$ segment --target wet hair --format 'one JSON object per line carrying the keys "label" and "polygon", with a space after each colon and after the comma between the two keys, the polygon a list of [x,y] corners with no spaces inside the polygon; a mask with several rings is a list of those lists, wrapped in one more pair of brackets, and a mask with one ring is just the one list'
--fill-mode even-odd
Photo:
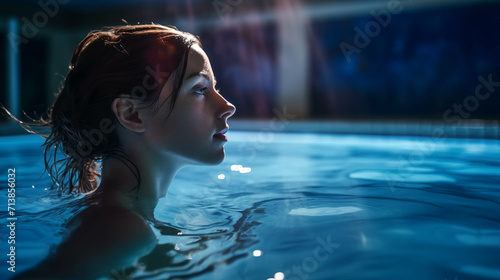
{"label": "wet hair", "polygon": [[[13,116],[4,108],[10,116],[21,124],[28,132],[41,135],[46,139],[43,145],[45,167],[60,192],[69,192],[86,193],[94,190],[98,187],[99,169],[99,161],[108,158],[115,158],[126,164],[136,176],[139,185],[140,177],[138,169],[122,149],[115,127],[119,124],[112,110],[112,102],[119,97],[126,97],[157,106],[155,110],[159,109],[158,97],[168,78],[173,74],[174,84],[173,91],[169,97],[171,109],[173,108],[184,77],[189,50],[193,44],[201,45],[199,39],[191,34],[177,30],[176,28],[153,24],[147,25],[132,25],[109,27],[90,32],[78,45],[73,54],[67,75],[62,88],[57,95],[54,103],[40,119],[31,119],[30,123],[21,121]],[[36,130],[49,128],[49,133],[42,133]]]}

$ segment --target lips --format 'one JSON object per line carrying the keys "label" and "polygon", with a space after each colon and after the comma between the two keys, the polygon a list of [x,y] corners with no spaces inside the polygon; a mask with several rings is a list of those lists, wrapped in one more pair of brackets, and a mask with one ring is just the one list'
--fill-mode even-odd
{"label": "lips", "polygon": [[227,125],[226,127],[215,134],[214,135],[213,137],[217,139],[224,140],[222,141],[227,141],[227,137],[223,134],[227,133],[227,132],[229,128]]}

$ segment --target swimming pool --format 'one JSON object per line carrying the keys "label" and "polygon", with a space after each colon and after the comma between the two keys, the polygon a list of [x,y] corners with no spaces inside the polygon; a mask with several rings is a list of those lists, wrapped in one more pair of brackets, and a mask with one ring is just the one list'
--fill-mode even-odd
{"label": "swimming pool", "polygon": [[[113,271],[111,279],[434,279],[500,279],[500,190],[500,141],[496,140],[344,135],[230,131],[226,148],[227,157],[221,165],[208,167],[192,166],[181,170],[170,187],[167,197],[161,200],[154,214],[160,222],[154,228],[159,239],[157,247],[151,254],[141,259],[138,265],[124,271]],[[41,138],[30,135],[2,137],[0,146],[2,178],[2,219],[7,225],[7,169],[16,168],[16,270],[21,271],[36,264],[61,240],[64,222],[81,209],[81,199],[70,197],[59,198],[49,191],[50,180],[46,174],[42,175],[43,165],[40,148]],[[1,279],[12,276],[6,263],[8,228],[4,225],[0,234],[2,262]]]}

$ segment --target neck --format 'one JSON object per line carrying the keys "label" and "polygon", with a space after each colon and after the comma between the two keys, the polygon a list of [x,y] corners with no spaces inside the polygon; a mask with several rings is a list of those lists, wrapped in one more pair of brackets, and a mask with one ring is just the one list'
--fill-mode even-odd
{"label": "neck", "polygon": [[181,167],[173,161],[167,161],[164,159],[160,161],[153,158],[149,158],[143,161],[133,160],[135,166],[128,161],[123,162],[117,159],[112,158],[103,161],[102,178],[100,186],[103,204],[118,205],[127,208],[139,214],[147,220],[154,220],[154,210],[160,198],[166,195],[167,190],[174,176]]}

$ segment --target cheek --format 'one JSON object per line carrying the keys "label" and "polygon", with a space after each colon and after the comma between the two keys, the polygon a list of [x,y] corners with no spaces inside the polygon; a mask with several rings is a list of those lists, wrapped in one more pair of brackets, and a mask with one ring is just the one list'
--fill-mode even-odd
{"label": "cheek", "polygon": [[184,106],[185,109],[178,112],[172,120],[172,124],[176,127],[173,130],[180,134],[187,140],[194,140],[192,141],[207,139],[205,138],[211,137],[211,132],[213,129],[213,121],[211,117],[205,112],[201,106]]}

